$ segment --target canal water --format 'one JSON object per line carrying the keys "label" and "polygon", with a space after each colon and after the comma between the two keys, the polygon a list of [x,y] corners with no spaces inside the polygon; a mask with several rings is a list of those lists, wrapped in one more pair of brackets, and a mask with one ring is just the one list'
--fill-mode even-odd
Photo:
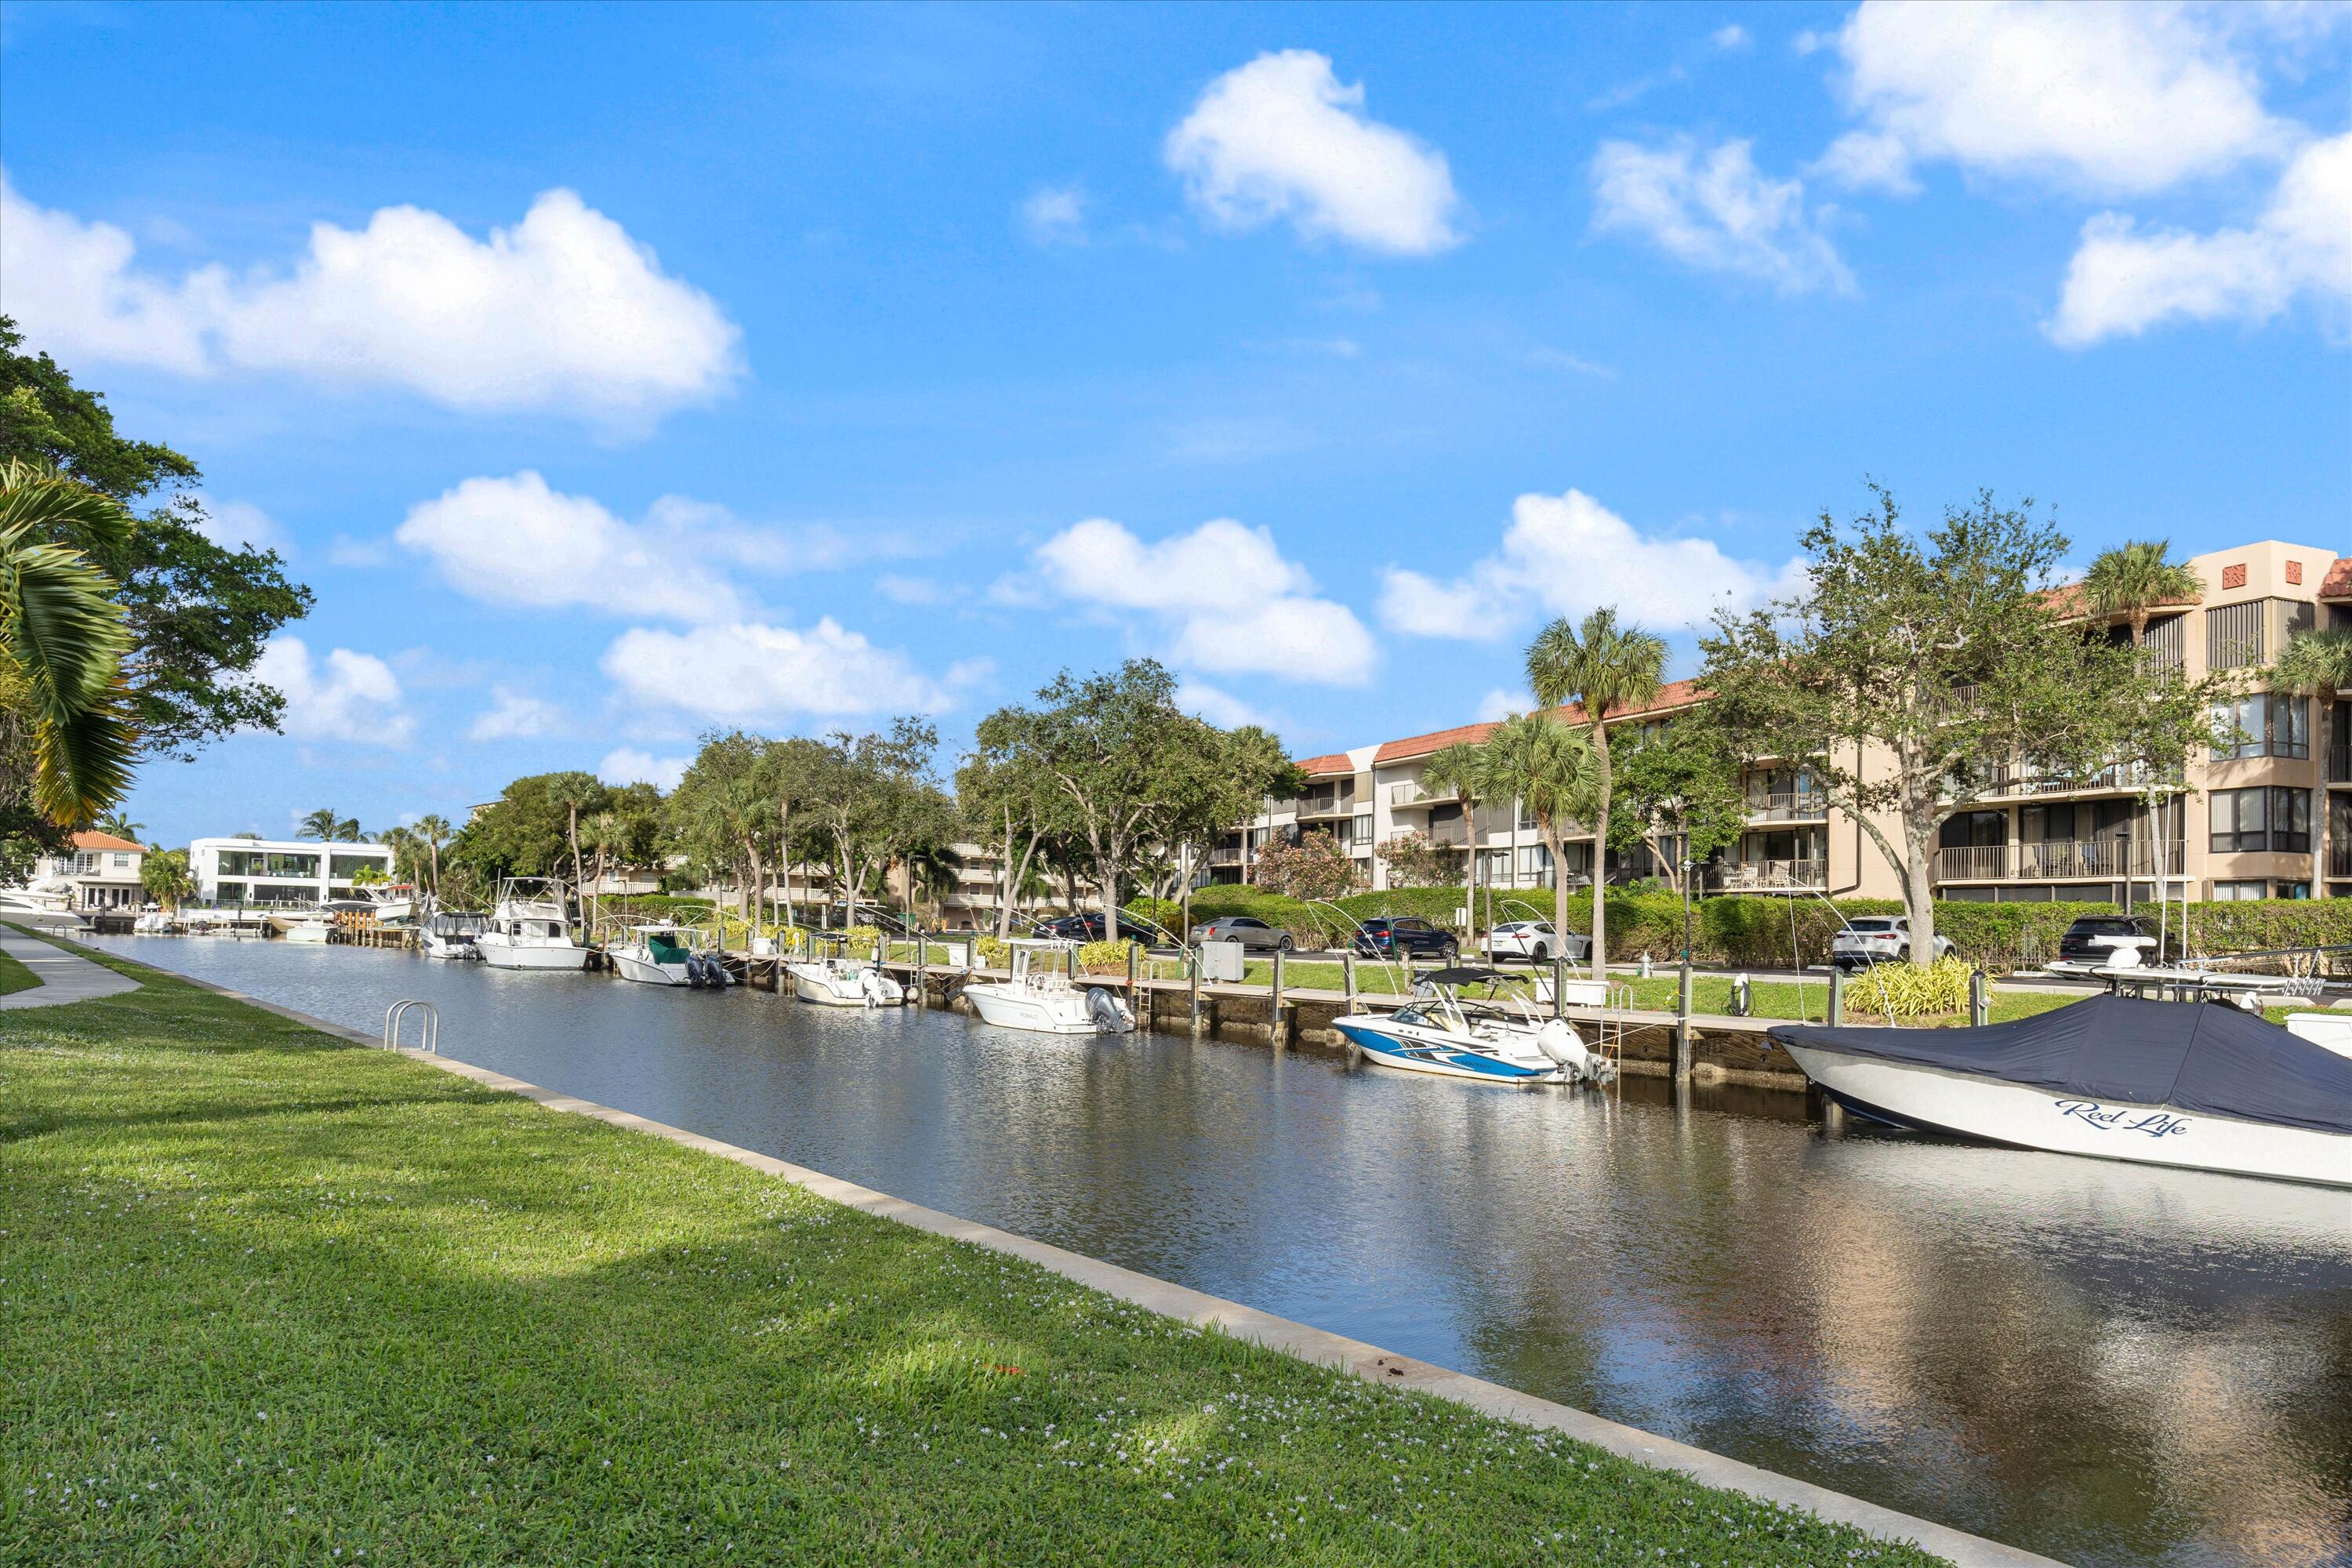
{"label": "canal water", "polygon": [[1515,1387],[1970,1531],[2084,1564],[2312,1564],[2352,1562],[2352,1194],[1820,1126],[1788,1092],[1698,1089],[1677,1108],[1662,1081],[1634,1079],[1620,1092],[1519,1091],[1351,1068],[1337,1058],[1160,1035],[1096,1040],[1017,1035],[949,1012],[838,1012],[760,993],[665,991],[590,975],[520,974],[383,951],[215,939],[107,938],[101,945],[369,1031],[399,996],[437,1006],[443,1053]]}

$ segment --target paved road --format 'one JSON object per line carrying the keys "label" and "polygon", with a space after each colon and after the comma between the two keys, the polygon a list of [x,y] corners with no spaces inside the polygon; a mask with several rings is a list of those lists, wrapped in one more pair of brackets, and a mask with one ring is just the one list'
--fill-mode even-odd
{"label": "paved road", "polygon": [[45,941],[26,935],[11,928],[0,928],[0,951],[26,964],[43,983],[40,986],[0,996],[0,1010],[60,1005],[114,994],[138,988],[138,982],[76,954],[64,952]]}

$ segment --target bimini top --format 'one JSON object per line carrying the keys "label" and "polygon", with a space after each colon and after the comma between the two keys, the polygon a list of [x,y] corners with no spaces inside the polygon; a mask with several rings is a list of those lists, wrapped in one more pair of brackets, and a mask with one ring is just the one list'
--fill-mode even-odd
{"label": "bimini top", "polygon": [[2352,1134],[2352,1060],[2234,1006],[2215,1003],[2184,1004],[2103,995],[2023,1019],[1980,1028],[1864,1028],[1780,1025],[1768,1031],[1770,1040],[1993,1078],[2086,1099],[2166,1106],[2270,1124]]}

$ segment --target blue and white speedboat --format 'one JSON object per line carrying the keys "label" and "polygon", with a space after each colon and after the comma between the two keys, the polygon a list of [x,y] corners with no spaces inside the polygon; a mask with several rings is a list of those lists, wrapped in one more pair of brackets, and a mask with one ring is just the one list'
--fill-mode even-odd
{"label": "blue and white speedboat", "polygon": [[[1419,977],[1412,1002],[1391,1014],[1356,1013],[1338,1019],[1335,1026],[1368,1064],[1422,1074],[1521,1085],[1598,1083],[1614,1079],[1614,1064],[1588,1049],[1573,1026],[1562,1018],[1543,1019],[1520,997],[1494,991],[1505,977],[1492,969],[1448,968]],[[1465,997],[1461,988],[1480,984],[1489,988],[1486,997]]]}

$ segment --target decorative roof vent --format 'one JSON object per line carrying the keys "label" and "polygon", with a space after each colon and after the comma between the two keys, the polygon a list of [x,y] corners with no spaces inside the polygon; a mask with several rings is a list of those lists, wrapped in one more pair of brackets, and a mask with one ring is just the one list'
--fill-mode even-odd
{"label": "decorative roof vent", "polygon": [[2248,580],[2248,568],[2244,563],[2226,565],[2222,570],[2221,586],[2224,590],[2244,588]]}
{"label": "decorative roof vent", "polygon": [[2290,559],[2284,563],[2284,580],[2288,584],[2300,585],[2304,580],[2303,564],[2300,560]]}

